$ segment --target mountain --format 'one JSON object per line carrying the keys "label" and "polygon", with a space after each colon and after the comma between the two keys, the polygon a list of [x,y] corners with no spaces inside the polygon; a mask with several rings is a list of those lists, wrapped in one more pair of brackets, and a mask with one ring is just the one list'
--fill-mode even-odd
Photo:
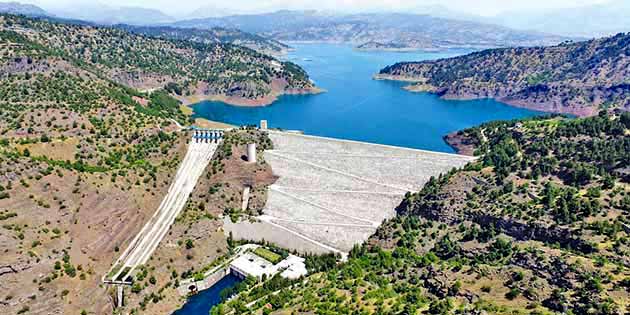
{"label": "mountain", "polygon": [[194,19],[213,18],[234,15],[245,13],[233,9],[229,9],[213,5],[208,5],[200,7],[189,13],[184,17],[185,20]]}
{"label": "mountain", "polygon": [[50,16],[50,14],[43,9],[34,5],[28,4],[24,4],[16,2],[0,2],[0,13],[5,13],[9,14],[22,15],[36,17]]}
{"label": "mountain", "polygon": [[179,40],[184,40],[204,43],[208,44],[213,43],[227,43],[246,47],[263,53],[274,54],[282,54],[287,52],[290,47],[280,42],[257,35],[240,31],[236,29],[215,28],[205,29],[178,28],[163,26],[143,26],[121,25],[116,25],[116,27],[121,28],[134,33],[155,37]]}
{"label": "mountain", "polygon": [[449,99],[466,99],[493,98],[512,105],[550,112],[565,113],[583,116],[594,115],[601,109],[621,108],[630,111],[630,34],[618,34],[617,36],[576,43],[567,43],[551,47],[519,48],[498,49],[482,51],[459,57],[434,61],[398,63],[382,69],[376,78],[411,81],[415,81],[408,89],[416,91],[428,91]]}
{"label": "mountain", "polygon": [[434,5],[412,5],[399,12],[404,12],[416,14],[421,15],[429,15],[435,17],[449,19],[466,21],[483,22],[483,18],[479,16],[451,9],[443,5],[436,4]]}
{"label": "mountain", "polygon": [[595,5],[594,5],[548,11],[521,11],[507,12],[487,21],[518,29],[525,29],[541,31],[551,31],[556,34],[561,34],[569,36],[594,37],[609,36],[621,32],[630,32],[630,22],[627,17],[630,16],[630,2],[625,0],[617,0]]}
{"label": "mountain", "polygon": [[325,14],[315,11],[278,11],[273,13],[253,15],[242,15],[181,21],[174,23],[175,27],[210,28],[214,27],[235,28],[258,34],[281,41],[330,42],[351,43],[357,46],[369,42],[390,43],[407,48],[422,49],[476,48],[547,45],[560,43],[567,38],[539,33],[518,31],[495,25],[433,17],[428,15],[392,13],[377,13],[346,15]]}
{"label": "mountain", "polygon": [[[181,95],[194,86],[203,87],[203,93],[220,93],[236,97],[253,97],[275,90],[271,85],[294,87],[309,83],[305,73],[297,66],[236,46],[161,39],[132,34],[116,28],[54,23],[47,20],[0,14],[0,240],[1,314],[118,314],[112,302],[110,287],[102,284],[102,277],[160,205],[186,153],[191,133],[180,128],[193,120],[182,111]],[[242,206],[235,196],[251,186],[249,210],[259,211],[265,203],[267,187],[275,179],[268,164],[249,164],[242,160],[246,144],[255,142],[261,150],[269,148],[270,140],[261,131],[237,129],[225,132],[225,138],[190,197],[188,206],[177,219],[147,264],[139,269],[148,282],[137,289],[125,290],[125,304],[131,313],[169,314],[183,303],[174,284],[223,256],[227,250],[225,237],[219,229],[224,211]],[[156,299],[147,305],[149,295]]]}
{"label": "mountain", "polygon": [[4,16],[5,21],[10,21],[14,24],[4,28],[28,36],[39,45],[62,51],[71,57],[94,66],[108,78],[124,85],[143,90],[151,90],[163,88],[167,86],[181,98],[219,98],[234,104],[261,105],[271,103],[279,94],[294,93],[307,93],[315,89],[307,75],[299,66],[286,62],[282,62],[244,47],[227,44],[207,44],[193,41],[162,39],[133,34],[118,28],[85,26],[63,23],[54,23],[43,20],[22,19],[11,16]]}
{"label": "mountain", "polygon": [[108,25],[119,24],[142,25],[151,25],[174,22],[175,18],[169,16],[158,10],[154,9],[126,6],[116,7],[104,5],[96,3],[86,4],[69,7],[65,7],[54,11],[57,16],[65,18],[81,20]]}

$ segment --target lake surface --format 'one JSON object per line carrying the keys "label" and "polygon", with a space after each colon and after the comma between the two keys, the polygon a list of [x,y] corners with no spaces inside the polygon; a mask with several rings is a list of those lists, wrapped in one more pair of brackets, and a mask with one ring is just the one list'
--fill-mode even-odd
{"label": "lake surface", "polygon": [[182,308],[173,313],[173,315],[208,315],[213,306],[217,305],[222,302],[221,293],[224,289],[235,287],[234,286],[242,281],[238,278],[230,273],[209,289],[201,291],[196,295],[189,298]]}
{"label": "lake surface", "polygon": [[455,152],[443,140],[443,135],[492,120],[522,118],[541,113],[512,107],[493,100],[457,101],[443,100],[432,94],[424,93],[412,93],[402,89],[406,84],[401,82],[381,81],[372,80],[372,76],[385,66],[401,61],[429,60],[460,55],[467,52],[429,53],[365,52],[355,51],[350,46],[327,44],[300,44],[292,46],[297,49],[289,54],[285,58],[302,66],[319,87],[325,89],[326,93],[315,95],[282,96],[272,105],[265,107],[237,107],[218,102],[204,102],[194,105],[195,116],[237,125],[258,124],[261,119],[268,120],[270,128],[277,128],[301,130],[307,134],[445,152]]}

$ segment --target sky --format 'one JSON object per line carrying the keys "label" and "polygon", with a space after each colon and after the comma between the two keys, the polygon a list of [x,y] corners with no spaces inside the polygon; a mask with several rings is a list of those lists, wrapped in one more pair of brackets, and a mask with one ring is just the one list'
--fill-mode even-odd
{"label": "sky", "polygon": [[[183,16],[201,7],[213,7],[241,13],[256,13],[273,11],[281,9],[315,9],[327,11],[336,11],[342,13],[380,10],[401,11],[424,6],[441,5],[453,10],[475,15],[492,16],[505,11],[522,10],[539,10],[572,7],[594,4],[604,3],[610,0],[229,0],[140,0],[108,0],[99,2],[109,6],[135,6],[158,9],[173,16]],[[90,0],[16,0],[21,2],[30,3],[40,6],[46,9],[60,9],[66,6],[89,5],[98,1]]]}

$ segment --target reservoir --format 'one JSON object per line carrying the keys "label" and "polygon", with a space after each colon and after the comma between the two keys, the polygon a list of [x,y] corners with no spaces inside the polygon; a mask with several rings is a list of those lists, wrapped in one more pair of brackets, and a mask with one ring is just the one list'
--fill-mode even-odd
{"label": "reservoir", "polygon": [[512,107],[493,100],[455,101],[443,100],[430,93],[412,93],[402,89],[407,83],[373,80],[372,76],[385,66],[402,61],[417,61],[451,57],[463,54],[468,51],[455,51],[440,53],[415,52],[409,53],[356,51],[351,46],[330,44],[294,44],[295,51],[290,52],[284,59],[297,63],[305,69],[318,86],[327,92],[316,95],[294,95],[282,96],[272,105],[264,107],[237,107],[218,102],[202,102],[194,105],[195,116],[237,125],[258,124],[261,119],[269,120],[269,128],[277,128],[301,130],[307,134],[445,152],[455,152],[443,140],[443,136],[451,132],[474,126],[487,121],[530,117],[541,113]]}

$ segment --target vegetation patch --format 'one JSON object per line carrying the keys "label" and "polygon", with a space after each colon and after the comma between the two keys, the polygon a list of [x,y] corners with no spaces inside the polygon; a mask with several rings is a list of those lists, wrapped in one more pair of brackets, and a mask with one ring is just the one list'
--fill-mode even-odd
{"label": "vegetation patch", "polygon": [[273,264],[277,264],[278,263],[282,260],[282,256],[273,252],[268,249],[261,247],[259,247],[254,250],[255,254],[267,260]]}

